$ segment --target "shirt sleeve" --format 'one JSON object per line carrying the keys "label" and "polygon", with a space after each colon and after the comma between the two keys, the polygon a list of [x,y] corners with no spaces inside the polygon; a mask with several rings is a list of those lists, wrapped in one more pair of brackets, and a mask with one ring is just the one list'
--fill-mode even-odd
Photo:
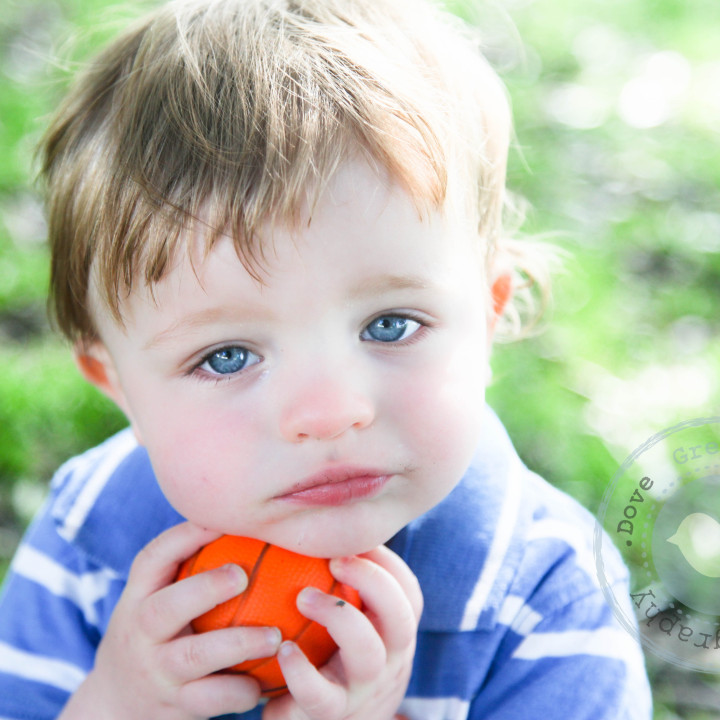
{"label": "shirt sleeve", "polygon": [[95,653],[109,616],[124,583],[112,571],[96,565],[59,536],[48,504],[31,525],[13,560],[0,597],[0,719],[44,720],[57,717],[70,696],[82,682],[93,664]]}
{"label": "shirt sleeve", "polygon": [[651,696],[640,645],[615,619],[601,592],[597,589],[544,617],[527,604],[519,606],[487,676],[486,682],[471,704],[468,717],[474,720],[545,720],[561,715],[566,720],[648,720],[652,717]]}

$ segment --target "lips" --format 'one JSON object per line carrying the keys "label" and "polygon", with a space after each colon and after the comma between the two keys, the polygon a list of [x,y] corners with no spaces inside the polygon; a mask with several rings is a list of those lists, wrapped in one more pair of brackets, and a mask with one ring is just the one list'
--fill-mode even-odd
{"label": "lips", "polygon": [[326,469],[307,478],[298,483],[288,492],[277,497],[279,500],[309,505],[328,506],[336,506],[364,499],[370,499],[379,493],[393,475],[386,472],[374,469],[358,467],[338,467]]}

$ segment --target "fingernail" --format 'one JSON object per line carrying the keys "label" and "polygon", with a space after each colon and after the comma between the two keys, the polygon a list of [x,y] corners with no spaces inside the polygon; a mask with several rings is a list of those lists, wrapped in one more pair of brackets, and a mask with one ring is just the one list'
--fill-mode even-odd
{"label": "fingernail", "polygon": [[315,588],[311,587],[306,587],[299,593],[298,597],[298,601],[307,606],[313,605],[318,601],[321,596],[320,591]]}
{"label": "fingernail", "polygon": [[244,570],[238,565],[233,563],[229,563],[223,566],[223,570],[231,577],[235,585],[239,591],[245,590],[247,586],[247,576]]}
{"label": "fingernail", "polygon": [[352,557],[338,557],[330,560],[330,570],[341,570],[349,565],[352,561]]}
{"label": "fingernail", "polygon": [[278,654],[286,657],[290,655],[294,652],[294,643],[291,641],[286,641],[281,644],[279,649]]}
{"label": "fingernail", "polygon": [[266,641],[268,645],[274,648],[278,648],[282,641],[282,634],[278,628],[268,628],[266,631]]}

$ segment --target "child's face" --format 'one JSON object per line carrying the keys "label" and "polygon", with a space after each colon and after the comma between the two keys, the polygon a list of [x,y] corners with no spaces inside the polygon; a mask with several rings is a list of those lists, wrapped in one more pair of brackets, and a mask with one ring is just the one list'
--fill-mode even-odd
{"label": "child's face", "polygon": [[180,513],[196,523],[228,533],[252,536],[310,555],[334,556],[364,552],[383,542],[450,493],[469,464],[479,436],[488,350],[487,291],[475,238],[438,216],[422,222],[409,197],[358,162],[342,167],[311,217],[294,231],[280,227],[264,239],[268,270],[261,285],[245,270],[229,240],[221,240],[204,261],[198,253],[194,268],[185,256],[152,291],[135,290],[123,306],[124,329],[96,308],[102,342],[89,351],[94,362],[79,358],[84,371],[122,406],[147,450],[164,493]]}

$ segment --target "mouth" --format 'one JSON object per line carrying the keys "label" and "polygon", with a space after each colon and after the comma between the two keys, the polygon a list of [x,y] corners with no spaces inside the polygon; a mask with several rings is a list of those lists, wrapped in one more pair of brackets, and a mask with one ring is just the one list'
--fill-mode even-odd
{"label": "mouth", "polygon": [[372,498],[380,492],[393,475],[389,473],[373,469],[353,467],[340,467],[327,469],[306,478],[295,485],[289,492],[275,497],[278,500],[307,505],[322,506],[338,506],[360,500]]}

